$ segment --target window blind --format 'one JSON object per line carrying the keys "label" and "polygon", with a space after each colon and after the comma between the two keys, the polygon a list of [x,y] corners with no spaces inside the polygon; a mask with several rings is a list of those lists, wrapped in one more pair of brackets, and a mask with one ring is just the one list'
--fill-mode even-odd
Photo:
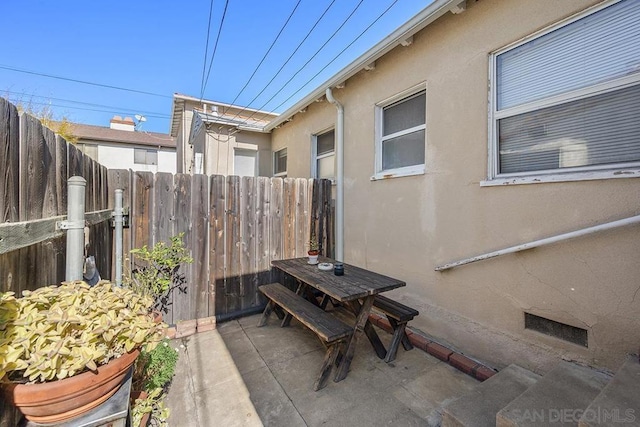
{"label": "window blind", "polygon": [[497,56],[496,60],[497,94],[497,111],[582,88],[619,77],[640,72],[640,0],[625,0],[562,27]]}

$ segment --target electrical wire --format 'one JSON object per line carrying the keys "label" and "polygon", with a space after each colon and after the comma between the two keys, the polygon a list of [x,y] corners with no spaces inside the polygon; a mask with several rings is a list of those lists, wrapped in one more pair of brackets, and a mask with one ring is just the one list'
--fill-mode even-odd
{"label": "electrical wire", "polygon": [[274,40],[249,78],[238,94],[230,104],[234,105],[239,96],[240,96],[249,84],[259,69],[278,40],[294,14],[301,2],[301,0],[298,0],[296,4],[282,27]]}
{"label": "electrical wire", "polygon": [[[279,108],[287,102],[308,85],[337,59],[350,47],[358,40],[374,25],[399,1],[395,0],[370,24],[350,43],[342,50],[338,54],[313,76],[308,80],[297,90],[277,106],[269,112],[273,113]],[[291,80],[291,78],[276,94],[276,95],[282,91]],[[249,119],[255,115],[255,112],[242,123],[246,124]],[[275,97],[275,95],[259,109],[260,110]]]}
{"label": "electrical wire", "polygon": [[210,0],[210,7],[208,19],[207,32],[204,54],[201,83],[201,98],[202,100],[206,66],[207,63],[208,49],[210,35],[211,23],[214,0]]}
{"label": "electrical wire", "polygon": [[209,65],[206,78],[203,85],[201,93],[200,100],[201,102],[204,95],[209,78],[211,70],[214,60],[217,49],[220,36],[223,26],[225,19],[229,1],[226,0],[221,21],[216,38],[213,51]]}
{"label": "electrical wire", "polygon": [[170,96],[149,92],[133,89],[110,85],[76,79],[44,73],[12,67],[5,65],[0,65],[0,69],[45,77],[89,85],[124,91],[165,98],[173,98]]}
{"label": "electrical wire", "polygon": [[[45,102],[32,102],[29,104],[35,105],[50,106],[52,107],[65,108],[84,111],[101,112],[112,113],[116,114],[120,111],[116,110],[95,109],[83,107],[77,107],[65,105],[56,104]],[[168,119],[171,117],[167,115],[159,115],[149,114],[145,117],[150,117],[162,119]],[[19,102],[14,99],[13,102]]]}
{"label": "electrical wire", "polygon": [[[342,23],[314,54],[302,65],[276,93],[258,108],[248,117],[244,123],[245,124],[255,115],[257,111],[261,111],[279,94],[283,91],[288,84],[292,82],[295,77],[310,63],[338,33],[346,24],[352,17],[360,7],[365,0],[360,0],[356,6]],[[273,113],[274,111],[269,112]]]}
{"label": "electrical wire", "polygon": [[[281,72],[284,68],[290,61],[304,43],[312,33],[317,26],[333,5],[336,0],[332,0],[321,15],[316,21],[306,35],[294,50],[283,64],[277,71],[269,81],[264,85],[262,90],[256,95],[255,95],[253,99],[246,104],[251,105],[269,86]],[[230,120],[233,120],[240,116],[241,113],[245,111],[249,107],[244,107]]]}
{"label": "electrical wire", "polygon": [[[0,95],[14,95],[12,98],[14,102],[30,104],[31,103],[35,103],[29,99],[32,98],[41,98],[47,100],[57,101],[82,105],[94,107],[107,108],[123,113],[128,111],[134,114],[141,114],[156,117],[163,117],[170,118],[169,114],[160,113],[156,112],[144,111],[128,108],[79,101],[52,97],[40,95],[28,95],[23,92],[6,91],[0,92]],[[30,100],[25,101],[25,97]]]}

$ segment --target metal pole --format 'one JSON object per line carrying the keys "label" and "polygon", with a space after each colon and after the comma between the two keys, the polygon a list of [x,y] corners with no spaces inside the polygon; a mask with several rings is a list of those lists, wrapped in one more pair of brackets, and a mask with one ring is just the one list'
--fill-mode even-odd
{"label": "metal pole", "polygon": [[344,261],[344,109],[341,103],[336,100],[333,96],[331,88],[326,88],[325,95],[329,102],[335,105],[337,112],[335,135],[336,139],[336,212],[336,247],[335,260],[342,262]]}
{"label": "metal pole", "polygon": [[85,203],[85,196],[86,180],[79,176],[74,176],[68,179],[68,191],[67,224],[66,272],[66,281],[83,280],[84,248]]}
{"label": "metal pole", "polygon": [[117,286],[121,286],[122,282],[123,252],[123,189],[115,189],[115,209],[114,213],[115,231],[115,272],[115,282]]}

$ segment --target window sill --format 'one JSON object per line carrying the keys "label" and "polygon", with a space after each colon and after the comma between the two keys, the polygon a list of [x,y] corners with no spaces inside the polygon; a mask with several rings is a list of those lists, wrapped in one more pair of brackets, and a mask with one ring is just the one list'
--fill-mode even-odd
{"label": "window sill", "polygon": [[625,169],[623,170],[600,171],[586,172],[578,172],[562,174],[546,175],[536,175],[521,177],[499,177],[482,181],[480,183],[480,187],[501,186],[531,184],[543,183],[564,182],[595,180],[625,178],[640,178],[640,169]]}
{"label": "window sill", "polygon": [[380,172],[370,177],[371,181],[385,180],[387,179],[405,177],[409,176],[424,175],[425,173],[425,169],[424,165],[420,165],[415,167],[385,171]]}

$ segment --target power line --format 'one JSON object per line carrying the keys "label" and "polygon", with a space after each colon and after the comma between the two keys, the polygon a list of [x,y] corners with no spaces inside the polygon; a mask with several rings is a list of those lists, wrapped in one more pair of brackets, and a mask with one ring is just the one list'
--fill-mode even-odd
{"label": "power line", "polygon": [[301,2],[301,0],[298,0],[295,6],[274,40],[249,78],[238,94],[231,103],[233,106],[238,98],[246,88],[253,78],[262,64],[278,40],[294,14]]}
{"label": "power line", "polygon": [[210,35],[211,22],[213,6],[214,0],[210,0],[210,8],[208,20],[207,32],[205,48],[204,53],[203,67],[202,71],[201,88],[201,99],[204,85],[206,67],[208,52],[208,47]]}
{"label": "power line", "polygon": [[[35,105],[52,106],[50,107],[67,108],[76,110],[97,112],[116,113],[120,110],[113,110],[95,109],[83,107],[77,107],[65,105],[56,104],[45,102],[32,102],[29,104]],[[162,116],[160,115],[149,114],[145,114],[146,117],[150,117],[162,119],[168,119],[171,117],[167,115]]]}
{"label": "power line", "polygon": [[[281,93],[288,84],[292,82],[295,77],[310,63],[339,32],[353,16],[365,0],[360,0],[356,6],[342,23],[315,53],[302,65],[276,93],[258,108],[255,110],[262,111],[264,107],[270,103],[277,95]],[[257,113],[255,111],[246,119],[245,124]],[[275,110],[275,109],[271,111],[272,114]]]}
{"label": "power line", "polygon": [[301,91],[304,87],[315,79],[319,75],[340,56],[359,39],[374,25],[399,1],[395,0],[383,12],[348,45],[340,52],[328,63],[306,82],[295,92],[286,99],[284,101],[274,108],[274,111],[280,107],[288,101],[294,96]]}
{"label": "power line", "polygon": [[[39,98],[43,99],[77,104],[95,107],[109,108],[115,111],[125,112],[128,111],[134,113],[149,115],[156,117],[163,116],[169,118],[170,115],[162,113],[146,111],[102,104],[91,103],[67,99],[62,98],[58,98],[40,95],[29,95],[23,92],[7,91],[0,93],[1,94],[14,95],[13,99],[19,102],[33,103],[30,99],[24,102],[24,98]],[[21,98],[16,98],[17,95]]]}
{"label": "power line", "polygon": [[37,72],[23,69],[16,68],[4,65],[0,65],[0,69],[17,72],[40,76],[67,81],[89,85],[124,91],[160,97],[165,98],[173,98],[170,96],[164,95],[150,92],[104,84],[87,81],[54,75]]}
{"label": "power line", "polygon": [[203,98],[209,78],[211,70],[214,60],[220,36],[223,26],[226,15],[228,5],[229,1],[225,0],[225,4],[221,21],[216,38],[213,51],[209,65],[206,78],[203,85],[201,93],[200,100]]}
{"label": "power line", "polygon": [[[281,72],[284,68],[289,62],[308,38],[335,2],[337,0],[332,0],[330,4],[326,8],[319,18],[317,19],[315,23],[295,49],[290,55],[284,63],[267,83],[263,87],[263,88],[252,100],[247,103],[247,106],[251,105],[269,86]],[[243,107],[232,119],[232,120],[240,116],[241,113],[245,111],[249,107]]]}

